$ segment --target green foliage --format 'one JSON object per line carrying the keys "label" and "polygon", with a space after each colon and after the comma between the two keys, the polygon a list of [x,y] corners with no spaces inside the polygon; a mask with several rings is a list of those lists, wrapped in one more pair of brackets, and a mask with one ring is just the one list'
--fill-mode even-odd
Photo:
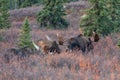
{"label": "green foliage", "polygon": [[19,6],[22,8],[30,6],[32,6],[31,0],[24,0],[24,2]]}
{"label": "green foliage", "polygon": [[118,46],[120,47],[120,39],[118,42]]}
{"label": "green foliage", "polygon": [[104,36],[105,36],[113,32],[119,32],[120,28],[120,21],[119,23],[120,19],[120,0],[87,0],[91,3],[91,7],[85,11],[86,15],[83,16],[81,21],[80,22],[80,26],[83,30],[85,33],[85,35],[90,36],[93,30],[96,29],[97,33],[102,34]]}
{"label": "green foliage", "polygon": [[[34,5],[39,5],[43,4],[44,0],[8,0],[9,5],[9,9],[16,9],[28,7]],[[79,1],[77,0],[63,0],[65,3]]]}
{"label": "green foliage", "polygon": [[10,23],[8,19],[9,15],[8,10],[8,0],[0,0],[0,29],[7,28],[11,27],[10,26]]}
{"label": "green foliage", "polygon": [[112,25],[113,23],[114,28],[114,32],[120,32],[120,0],[111,0],[113,1],[109,2],[109,4],[112,4],[110,8],[111,8],[110,11],[111,9],[110,13],[111,15],[111,19],[110,17],[111,21]]}
{"label": "green foliage", "polygon": [[17,9],[31,6],[37,4],[38,5],[42,4],[43,0],[9,0],[9,9]]}
{"label": "green foliage", "polygon": [[63,5],[64,1],[63,3],[63,0],[44,0],[44,4],[45,6],[42,11],[39,12],[37,16],[37,18],[38,24],[39,22],[41,27],[56,28],[54,29],[59,28],[63,28],[68,27],[68,22],[62,17],[66,15],[64,12]]}
{"label": "green foliage", "polygon": [[66,1],[66,3],[78,1],[79,0],[64,0],[65,3]]}
{"label": "green foliage", "polygon": [[15,9],[19,8],[18,1],[19,0],[9,0],[9,1],[8,5],[9,9]]}
{"label": "green foliage", "polygon": [[28,18],[26,17],[22,26],[22,30],[19,38],[18,46],[21,48],[28,46],[29,47],[33,48],[32,41],[31,42],[31,37],[30,33],[31,29],[30,27]]}
{"label": "green foliage", "polygon": [[2,38],[0,34],[0,41],[3,41],[3,36]]}

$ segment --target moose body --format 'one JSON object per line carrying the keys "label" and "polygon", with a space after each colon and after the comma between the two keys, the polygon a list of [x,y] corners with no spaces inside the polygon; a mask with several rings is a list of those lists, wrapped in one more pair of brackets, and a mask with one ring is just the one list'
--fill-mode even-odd
{"label": "moose body", "polygon": [[79,35],[76,37],[71,38],[68,40],[68,44],[67,48],[71,51],[72,51],[77,48],[77,49],[82,51],[84,53],[87,51],[89,51],[93,49],[94,47],[90,38],[87,38],[80,34],[81,35]]}

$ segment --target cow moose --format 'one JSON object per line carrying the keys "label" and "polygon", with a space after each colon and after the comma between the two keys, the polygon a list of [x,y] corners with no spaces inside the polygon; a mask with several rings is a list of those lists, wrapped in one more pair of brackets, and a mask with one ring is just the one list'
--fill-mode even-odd
{"label": "cow moose", "polygon": [[94,49],[94,47],[92,43],[92,40],[89,38],[85,37],[81,34],[77,36],[69,39],[68,40],[67,52],[68,50],[73,51],[75,49],[81,50],[84,54],[86,51],[88,52],[93,49]]}

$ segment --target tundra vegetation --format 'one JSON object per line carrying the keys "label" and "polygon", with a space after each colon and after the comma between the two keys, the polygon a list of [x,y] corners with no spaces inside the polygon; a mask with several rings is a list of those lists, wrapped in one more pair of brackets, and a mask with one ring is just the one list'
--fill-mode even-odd
{"label": "tundra vegetation", "polygon": [[[119,23],[119,13],[120,12],[115,10],[117,9],[119,10],[119,4],[119,0],[89,0],[87,1],[82,1],[67,3],[72,7],[65,6],[68,7],[64,9],[68,10],[69,8],[70,12],[63,18],[69,22],[69,25],[67,29],[47,29],[44,27],[39,27],[39,26],[35,17],[31,16],[31,14],[32,13],[36,12],[36,14],[32,14],[32,15],[37,16],[35,15],[39,12],[38,8],[43,9],[43,5],[38,7],[34,7],[38,5],[36,5],[33,7],[17,9],[17,5],[16,3],[16,8],[11,8],[16,10],[10,10],[9,12],[10,14],[8,19],[9,19],[11,23],[11,27],[7,29],[0,29],[0,34],[2,38],[2,41],[0,41],[0,80],[55,80],[120,80],[120,48],[118,47],[120,35],[119,30],[120,30],[118,25]],[[33,51],[29,48],[29,44],[32,45],[33,42],[38,46],[37,41],[40,40],[46,41],[46,39],[45,35],[47,35],[52,39],[49,39],[50,45],[53,39],[53,45],[57,46],[50,46],[49,51],[52,52],[58,52],[58,54],[50,55],[49,54],[45,55],[41,55],[41,52]],[[90,23],[93,22],[91,26],[93,26],[86,29],[86,27],[81,27],[83,26],[81,22],[84,17],[89,16],[91,12],[90,20],[91,18]],[[100,10],[101,12],[101,9],[107,13],[100,12],[99,16],[96,14],[99,8],[95,8],[96,4],[95,5],[96,2],[101,4],[99,4]],[[18,47],[18,42],[20,38],[24,40],[20,40],[24,45],[21,46],[23,47]],[[74,50],[71,52],[66,52],[66,49],[67,45],[69,46],[68,48]],[[88,50],[88,53],[84,55],[81,50],[86,50],[84,49]],[[19,1],[23,2],[26,0],[9,0],[10,2]],[[21,32],[24,32],[23,36],[27,36],[26,37],[22,38],[20,36]],[[69,45],[67,43],[72,37],[73,41],[72,43],[71,41]],[[81,33],[83,34],[82,40],[78,40],[82,38],[79,38]],[[88,10],[88,12],[83,12],[86,8],[91,10],[92,11]],[[101,26],[105,23],[106,23],[106,25],[105,29]],[[90,35],[85,32],[90,29]],[[94,37],[97,33],[99,37],[99,39]],[[25,20],[25,24],[24,26],[25,28],[23,30],[23,23]],[[75,50],[77,45],[80,50]],[[28,42],[23,43],[25,39]],[[25,17],[28,16],[27,20],[26,21]],[[101,24],[98,24],[98,20],[99,20]],[[100,26],[96,26],[99,28],[96,28],[95,24]],[[0,19],[4,19],[8,20],[5,18],[0,18]],[[82,29],[80,33],[79,29]],[[36,49],[39,49],[39,47],[36,47]],[[105,6],[101,7],[100,6],[104,5]],[[84,14],[85,14],[85,16],[81,16]],[[19,16],[20,17],[16,17],[16,15]],[[94,19],[94,18],[99,19],[97,20]],[[36,0],[31,0],[34,1],[38,1]],[[13,12],[15,15],[12,15]],[[38,53],[39,54],[34,54],[34,53]],[[94,1],[94,3],[90,4]],[[1,16],[1,12],[0,10],[0,14]],[[5,24],[5,22],[1,22]],[[28,23],[29,21],[29,25],[28,27]],[[78,43],[80,44],[76,44],[76,42]],[[86,24],[87,22],[84,21]],[[18,8],[20,8],[19,5]],[[95,15],[92,14],[95,13]],[[59,33],[59,35],[56,34]],[[88,36],[84,36],[87,35],[88,34]],[[96,9],[91,9],[94,8]],[[28,12],[26,11],[29,10]],[[93,25],[94,22],[94,27]],[[114,29],[113,27],[114,24]],[[112,31],[110,30],[113,29]],[[89,36],[92,35],[94,36]],[[75,37],[75,42],[74,40]]]}

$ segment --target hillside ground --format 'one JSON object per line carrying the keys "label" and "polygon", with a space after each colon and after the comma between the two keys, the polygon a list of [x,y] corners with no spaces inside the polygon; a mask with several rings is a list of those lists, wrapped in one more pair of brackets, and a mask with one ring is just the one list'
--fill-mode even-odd
{"label": "hillside ground", "polygon": [[[81,51],[76,51],[69,53],[70,52],[65,52],[65,46],[60,46],[60,47],[62,51],[60,54],[51,55],[47,55],[43,56],[39,54],[34,54],[27,58],[21,60],[17,60],[17,56],[13,56],[10,60],[10,62],[7,62],[4,56],[4,54],[11,54],[8,49],[12,48],[17,47],[16,43],[17,44],[21,29],[21,26],[25,17],[21,18],[21,16],[17,17],[17,18],[12,15],[12,11],[11,12],[11,16],[10,20],[11,20],[12,27],[6,30],[0,30],[0,33],[4,40],[0,42],[0,80],[120,80],[120,48],[117,47],[117,44],[119,37],[120,34],[112,34],[106,37],[101,37],[100,41],[97,43],[92,43],[94,44],[94,48],[93,52],[89,52],[88,54],[82,55]],[[40,28],[35,19],[35,16],[29,16],[30,23],[32,30],[31,32],[32,40],[36,41],[37,40],[41,39],[45,39],[45,35],[49,34],[48,35],[52,37],[52,39],[56,40],[56,33],[62,34],[64,38],[67,39],[71,37],[75,36],[79,34],[79,30],[80,17],[83,13],[81,11],[86,8],[84,2],[83,3],[85,6],[70,7],[70,13],[65,17],[69,22],[70,24],[68,29],[60,30],[53,30],[44,28]],[[34,10],[33,6],[32,8],[28,8],[32,11],[36,12],[36,6]],[[26,9],[20,9],[27,13]],[[17,12],[17,10],[13,12],[13,14]],[[21,14],[20,12],[19,14],[15,14],[17,15]]]}

